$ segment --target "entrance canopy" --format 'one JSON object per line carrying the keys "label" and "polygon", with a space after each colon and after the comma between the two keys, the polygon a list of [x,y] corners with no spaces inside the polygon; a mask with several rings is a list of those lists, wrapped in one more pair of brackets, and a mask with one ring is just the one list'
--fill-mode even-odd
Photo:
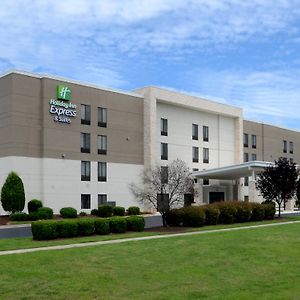
{"label": "entrance canopy", "polygon": [[200,171],[196,171],[191,174],[197,178],[215,179],[224,180],[233,180],[238,179],[244,177],[248,177],[261,172],[267,167],[274,164],[272,162],[258,161],[249,161],[251,162],[246,162],[241,164],[228,166]]}

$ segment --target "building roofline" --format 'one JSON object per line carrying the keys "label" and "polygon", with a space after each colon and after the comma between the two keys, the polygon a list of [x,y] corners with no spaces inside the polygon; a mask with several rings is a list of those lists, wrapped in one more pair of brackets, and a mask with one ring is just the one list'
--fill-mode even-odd
{"label": "building roofline", "polygon": [[94,84],[92,84],[78,80],[69,79],[62,77],[54,75],[44,74],[33,73],[25,71],[14,69],[12,69],[0,74],[0,78],[2,78],[6,76],[11,74],[15,74],[27,76],[40,79],[44,78],[56,80],[68,83],[89,87],[106,91],[125,95],[132,96],[137,98],[144,99],[144,97],[139,94],[132,92],[122,91],[122,90],[104,87]]}

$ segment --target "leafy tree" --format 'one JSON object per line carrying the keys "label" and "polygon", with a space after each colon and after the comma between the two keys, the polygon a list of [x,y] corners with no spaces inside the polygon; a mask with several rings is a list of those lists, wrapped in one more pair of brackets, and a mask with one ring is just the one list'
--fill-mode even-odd
{"label": "leafy tree", "polygon": [[170,209],[181,206],[183,207],[185,194],[194,194],[194,182],[190,170],[182,160],[176,159],[167,166],[163,167],[159,165],[147,169],[141,174],[142,181],[140,185],[133,183],[130,186],[132,192],[137,199],[144,205],[153,207],[162,215],[163,225],[167,227],[166,215]]}
{"label": "leafy tree", "polygon": [[296,203],[297,207],[300,208],[300,178],[297,182],[297,189],[296,194],[297,198]]}
{"label": "leafy tree", "polygon": [[11,172],[7,177],[7,178],[2,188],[1,193],[1,200],[2,206],[5,211],[8,211],[13,213],[18,212],[23,210],[25,205],[25,195],[23,183],[21,178],[15,172]]}
{"label": "leafy tree", "polygon": [[297,189],[297,185],[298,171],[295,163],[292,163],[286,158],[281,157],[273,164],[265,168],[265,169],[259,176],[256,183],[256,187],[260,192],[263,197],[267,200],[275,201],[278,205],[279,211],[279,218],[281,215],[280,211],[283,204],[285,206],[286,202],[292,198],[295,194]]}

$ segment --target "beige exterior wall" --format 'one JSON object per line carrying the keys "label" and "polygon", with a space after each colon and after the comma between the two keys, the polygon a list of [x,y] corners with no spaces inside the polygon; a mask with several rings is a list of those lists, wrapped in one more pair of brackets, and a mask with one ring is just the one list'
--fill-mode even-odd
{"label": "beige exterior wall", "polygon": [[[300,164],[300,132],[295,131],[271,125],[244,120],[243,122],[244,126],[244,133],[247,133],[249,136],[249,143],[248,147],[244,147],[244,152],[249,153],[249,160],[251,160],[252,153],[256,153],[257,157],[257,160],[268,161],[272,161],[276,160],[280,157],[292,158],[296,163]],[[252,144],[251,137],[253,134],[257,136],[257,145],[256,149],[252,148]],[[283,141],[286,140],[288,146],[287,153],[283,153]],[[289,142],[293,142],[293,153],[290,153]]]}

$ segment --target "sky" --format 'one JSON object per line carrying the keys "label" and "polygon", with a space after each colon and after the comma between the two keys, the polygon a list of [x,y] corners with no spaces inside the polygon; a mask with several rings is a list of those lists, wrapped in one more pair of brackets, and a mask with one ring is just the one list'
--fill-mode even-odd
{"label": "sky", "polygon": [[144,86],[154,85],[225,103],[243,108],[244,118],[300,130],[300,0],[130,0],[62,0],[0,0],[0,73],[15,69],[31,72],[54,75],[127,91]]}

